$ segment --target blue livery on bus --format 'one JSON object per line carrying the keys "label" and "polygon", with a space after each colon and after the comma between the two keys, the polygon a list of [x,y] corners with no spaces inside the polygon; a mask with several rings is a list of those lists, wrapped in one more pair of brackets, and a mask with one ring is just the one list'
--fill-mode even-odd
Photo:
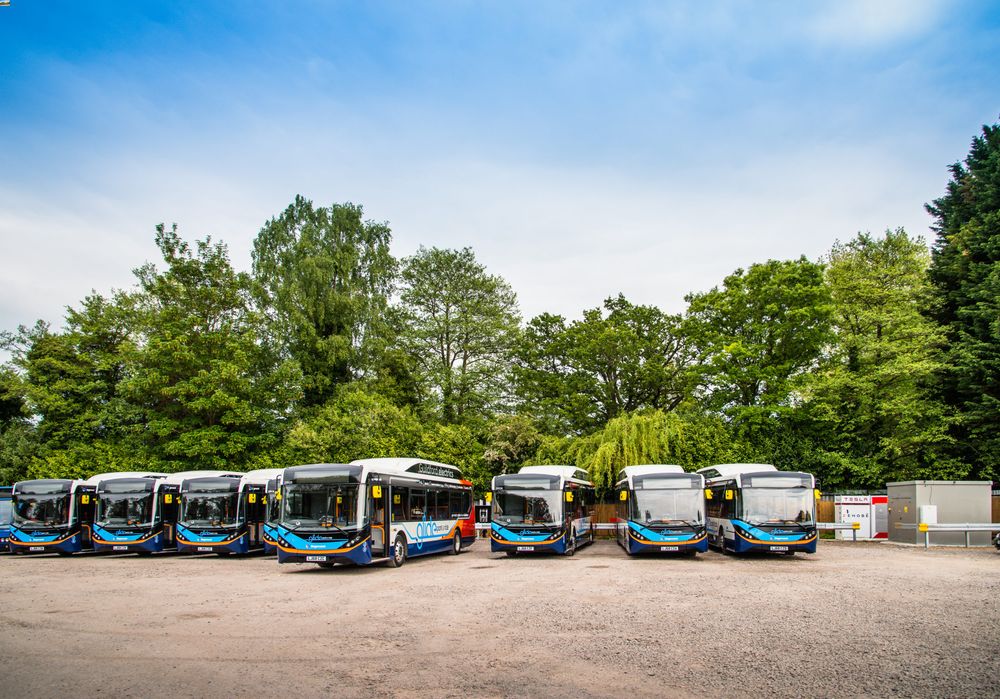
{"label": "blue livery on bus", "polygon": [[682,467],[675,465],[638,465],[624,468],[616,485],[617,499],[616,540],[629,555],[644,553],[684,553],[690,555],[707,551],[708,545],[706,530],[704,488],[704,477],[697,473],[685,473]]}
{"label": "blue livery on bus", "polygon": [[93,549],[91,533],[94,509],[94,487],[82,480],[62,479],[41,479],[16,482],[11,489],[12,518],[8,543],[15,554],[36,554],[55,553],[66,555]]}
{"label": "blue livery on bus", "polygon": [[586,472],[574,466],[558,465],[523,466],[518,473],[494,476],[491,487],[491,550],[512,556],[523,553],[550,552],[572,556],[577,549],[594,541],[595,536],[593,510],[596,501],[594,484],[589,481]]}
{"label": "blue livery on bus", "polygon": [[792,554],[798,552],[815,553],[817,542],[815,477],[810,473],[778,471],[772,464],[724,464],[698,469],[706,480],[706,507],[709,536],[712,544],[724,552],[766,552]]}
{"label": "blue livery on bus", "polygon": [[287,468],[282,474],[276,497],[280,502],[276,532],[279,563],[314,563],[327,568],[339,563],[363,565],[384,562],[393,567],[401,566],[409,557],[445,552],[457,554],[475,541],[475,527],[472,515],[472,486],[455,466],[415,458],[376,458],[359,460],[346,464],[314,464]]}
{"label": "blue livery on bus", "polygon": [[143,555],[174,548],[173,526],[176,510],[174,499],[175,488],[171,489],[166,480],[166,474],[147,472],[120,472],[95,475],[85,482],[95,489],[96,503],[92,528],[92,537],[95,550],[123,553],[135,553]]}

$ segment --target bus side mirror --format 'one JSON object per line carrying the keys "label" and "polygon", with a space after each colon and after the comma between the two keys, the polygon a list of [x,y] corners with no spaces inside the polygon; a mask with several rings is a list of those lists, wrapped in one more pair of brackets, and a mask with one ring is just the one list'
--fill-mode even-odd
{"label": "bus side mirror", "polygon": [[281,491],[276,491],[275,494],[275,498],[278,502],[279,501],[282,499]]}
{"label": "bus side mirror", "polygon": [[372,485],[372,494],[373,498],[378,499],[382,498],[382,489],[380,485]]}
{"label": "bus side mirror", "polygon": [[706,500],[709,500],[713,499],[713,494],[711,489],[706,488],[704,491],[704,495]]}
{"label": "bus side mirror", "polygon": [[619,499],[622,501],[627,501],[628,497],[628,493],[626,490],[622,490],[620,493]]}
{"label": "bus side mirror", "polygon": [[485,501],[488,505],[492,503],[493,496],[493,492],[489,491],[485,493]]}
{"label": "bus side mirror", "polygon": [[726,491],[725,489],[725,499],[728,500],[733,500],[734,498],[734,491],[732,490],[727,489]]}
{"label": "bus side mirror", "polygon": [[814,497],[818,502],[821,498],[821,491],[818,489],[814,489]]}
{"label": "bus side mirror", "polygon": [[573,500],[573,495],[572,491],[567,491],[565,495],[565,501],[569,503],[574,501]]}

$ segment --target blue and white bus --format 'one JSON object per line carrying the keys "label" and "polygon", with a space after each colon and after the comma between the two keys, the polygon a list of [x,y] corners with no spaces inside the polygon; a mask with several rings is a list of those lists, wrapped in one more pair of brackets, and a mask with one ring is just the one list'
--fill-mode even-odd
{"label": "blue and white bus", "polygon": [[241,485],[244,474],[232,471],[193,471],[175,476],[179,486],[180,504],[177,517],[176,531],[178,551],[184,553],[214,553],[218,555],[245,554],[250,550],[250,534],[247,526],[245,500]]}
{"label": "blue and white bus", "polygon": [[394,567],[401,566],[410,557],[443,552],[457,554],[475,541],[475,525],[473,519],[472,485],[455,466],[414,458],[379,458],[358,460],[347,464],[315,464],[286,468],[281,477],[278,497],[281,503],[277,533],[278,563],[316,563],[322,567],[331,567],[338,563],[368,564],[383,561]]}
{"label": "blue and white bus", "polygon": [[595,537],[593,511],[596,502],[595,489],[586,472],[574,466],[559,465],[523,466],[518,473],[494,476],[491,487],[491,551],[505,553],[509,556],[531,552],[552,552],[572,556],[579,547],[593,542]]}
{"label": "blue and white bus", "polygon": [[617,499],[616,540],[629,555],[644,553],[685,553],[690,555],[707,551],[704,488],[704,477],[698,473],[685,473],[680,465],[638,465],[624,468],[616,485]]}
{"label": "blue and white bus", "polygon": [[12,516],[11,494],[12,486],[0,486],[0,552],[7,552],[10,548],[8,542],[10,534],[10,527]]}
{"label": "blue and white bus", "polygon": [[172,519],[170,515],[177,508],[170,508],[173,498],[164,496],[163,484],[167,474],[150,472],[121,472],[95,475],[85,482],[94,489],[96,503],[92,528],[94,550],[127,553],[149,554],[174,547]]}
{"label": "blue and white bus", "polygon": [[810,473],[778,471],[772,464],[724,464],[698,469],[706,480],[706,507],[709,536],[712,544],[722,550],[740,553],[756,551],[792,554],[796,552],[815,553],[817,542],[815,477]]}
{"label": "blue and white bus", "polygon": [[91,533],[94,510],[94,487],[82,480],[64,479],[42,479],[16,482],[11,488],[12,514],[9,542],[12,552],[19,554],[36,554],[55,553],[67,555],[93,548]]}

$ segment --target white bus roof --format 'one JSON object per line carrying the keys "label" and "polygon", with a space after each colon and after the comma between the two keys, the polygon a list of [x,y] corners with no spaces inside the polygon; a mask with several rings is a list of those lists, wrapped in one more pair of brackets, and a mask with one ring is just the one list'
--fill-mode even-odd
{"label": "white bus roof", "polygon": [[702,468],[697,470],[697,473],[703,474],[707,480],[723,478],[733,478],[745,473],[758,473],[778,470],[775,466],[768,464],[757,464],[737,463],[735,464],[721,464]]}
{"label": "white bus roof", "polygon": [[620,476],[631,477],[638,475],[643,475],[667,473],[684,473],[684,468],[678,465],[667,464],[657,465],[650,464],[646,465],[637,465],[624,467],[620,472]]}
{"label": "white bus roof", "polygon": [[284,468],[273,468],[269,469],[258,469],[250,471],[242,475],[241,484],[265,485],[270,481],[275,479],[283,473]]}
{"label": "white bus roof", "polygon": [[589,474],[579,467],[567,465],[536,465],[534,466],[524,466],[517,472],[520,474],[537,474],[557,476],[566,481],[571,481],[593,486],[589,479]]}
{"label": "white bus roof", "polygon": [[413,476],[426,476],[456,480],[462,480],[463,476],[460,468],[456,466],[424,459],[407,457],[403,458],[374,458],[353,460],[350,465],[358,465],[375,472]]}
{"label": "white bus roof", "polygon": [[153,479],[164,478],[167,474],[158,472],[143,471],[139,472],[116,472],[97,474],[87,479],[84,483],[88,485],[98,485],[103,482],[111,480],[122,479],[140,479],[144,478]]}
{"label": "white bus roof", "polygon": [[232,471],[204,470],[194,470],[190,471],[185,471],[168,474],[164,480],[165,483],[175,483],[179,484],[187,480],[201,478],[225,477],[240,478],[245,474]]}
{"label": "white bus roof", "polygon": [[682,466],[669,464],[655,465],[640,465],[625,467],[620,471],[618,480],[616,486],[620,486],[624,483],[630,488],[634,487],[636,478],[648,476],[663,476],[668,477],[686,475],[693,477],[703,484],[704,480],[703,474],[695,473],[686,473]]}

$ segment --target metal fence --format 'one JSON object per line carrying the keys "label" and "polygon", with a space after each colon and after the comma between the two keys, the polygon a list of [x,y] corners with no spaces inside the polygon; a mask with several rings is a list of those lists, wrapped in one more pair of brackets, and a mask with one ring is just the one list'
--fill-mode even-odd
{"label": "metal fence", "polygon": [[896,526],[901,529],[914,530],[924,533],[924,543],[925,549],[929,547],[930,532],[965,532],[965,548],[970,547],[970,534],[973,532],[993,532],[1000,531],[1000,523],[929,524],[927,523],[913,524],[907,523],[898,523]]}

